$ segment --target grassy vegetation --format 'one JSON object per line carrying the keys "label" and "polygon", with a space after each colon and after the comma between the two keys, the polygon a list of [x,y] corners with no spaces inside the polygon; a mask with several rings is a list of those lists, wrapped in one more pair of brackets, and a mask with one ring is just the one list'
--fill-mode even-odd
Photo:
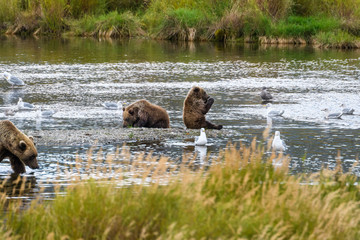
{"label": "grassy vegetation", "polygon": [[[216,158],[211,159],[211,164],[204,166],[197,166],[192,158],[185,159],[181,165],[174,165],[165,158],[155,158],[150,155],[141,155],[130,161],[128,170],[115,169],[118,174],[112,175],[113,168],[103,168],[95,162],[90,162],[85,171],[96,173],[104,179],[83,181],[76,179],[68,189],[66,195],[60,194],[52,202],[44,202],[39,199],[34,201],[28,209],[20,211],[17,204],[12,205],[3,217],[7,221],[1,221],[0,236],[9,239],[359,239],[360,209],[359,203],[360,197],[359,186],[355,184],[357,177],[341,173],[340,162],[334,171],[324,170],[318,174],[310,176],[289,176],[288,171],[288,158],[278,155],[264,156],[264,148],[256,147],[255,140],[249,148],[243,145],[239,147],[231,145]],[[130,185],[119,187],[119,183],[130,180],[123,177],[129,171],[133,173],[132,178],[140,180]],[[280,160],[284,164],[275,168],[273,163]],[[106,162],[113,163],[116,158],[108,156]],[[79,170],[81,163],[79,159],[74,170]],[[102,162],[101,151],[97,157]]]}
{"label": "grassy vegetation", "polygon": [[[333,47],[351,46],[346,42],[352,39],[352,46],[357,47],[360,34],[360,0],[219,0],[138,0],[134,1],[124,0],[67,0],[10,0],[0,2],[0,20],[3,28],[9,28],[16,33],[23,32],[49,34],[59,34],[68,33],[82,36],[86,35],[118,37],[141,36],[174,40],[213,40],[218,41],[241,40],[245,39],[255,41],[264,37],[270,39],[270,43],[282,43],[273,39],[286,38],[300,38],[304,41],[311,42],[315,41],[321,45]],[[323,37],[330,35],[335,32],[332,37]],[[336,41],[340,40],[340,44]]]}

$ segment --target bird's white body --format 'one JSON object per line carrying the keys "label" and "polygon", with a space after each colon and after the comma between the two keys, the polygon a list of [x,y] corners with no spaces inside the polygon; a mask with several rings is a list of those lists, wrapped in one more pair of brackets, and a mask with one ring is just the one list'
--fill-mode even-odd
{"label": "bird's white body", "polygon": [[280,151],[282,152],[286,150],[286,146],[284,142],[280,137],[280,133],[281,132],[277,131],[275,132],[275,136],[272,143],[272,147],[273,151]]}
{"label": "bird's white body", "polygon": [[279,116],[279,117],[283,115],[284,111],[285,110],[276,110],[272,109],[272,105],[273,104],[269,103],[267,104],[266,105],[267,111],[267,115],[271,117],[275,117]]}
{"label": "bird's white body", "polygon": [[349,108],[345,107],[345,104],[341,104],[340,107],[342,107],[342,114],[345,115],[353,115],[353,114],[355,110],[353,108]]}
{"label": "bird's white body", "polygon": [[4,72],[3,74],[7,82],[13,86],[14,87],[20,87],[25,86],[25,83],[23,81],[7,72]]}
{"label": "bird's white body", "polygon": [[118,103],[112,102],[106,102],[101,105],[103,105],[105,109],[111,110],[115,110],[122,109],[122,105],[121,101],[116,102]]}
{"label": "bird's white body", "polygon": [[36,109],[34,105],[26,102],[23,102],[22,98],[19,98],[17,105],[18,109],[21,110],[34,110]]}
{"label": "bird's white body", "polygon": [[203,128],[202,127],[200,131],[200,135],[199,137],[195,137],[195,145],[206,145],[207,141],[206,132],[205,134],[205,129]]}
{"label": "bird's white body", "polygon": [[325,119],[341,119],[341,117],[343,114],[342,112],[338,112],[332,113],[329,112],[329,109],[326,108],[321,111],[324,111],[326,114]]}

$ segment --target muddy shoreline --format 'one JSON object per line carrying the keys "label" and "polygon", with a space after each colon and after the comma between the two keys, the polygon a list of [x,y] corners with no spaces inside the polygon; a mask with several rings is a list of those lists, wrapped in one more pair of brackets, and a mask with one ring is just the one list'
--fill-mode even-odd
{"label": "muddy shoreline", "polygon": [[[118,144],[122,144],[128,142],[141,142],[164,141],[174,139],[179,140],[192,139],[196,136],[198,136],[200,130],[194,129],[173,128],[165,129],[139,128],[111,128],[107,129],[72,130],[29,130],[24,133],[29,136],[33,136],[36,144],[43,146],[53,146],[58,145],[62,146],[77,145],[97,145]],[[230,132],[223,129],[221,130],[206,130],[207,137],[212,138],[230,136]]]}

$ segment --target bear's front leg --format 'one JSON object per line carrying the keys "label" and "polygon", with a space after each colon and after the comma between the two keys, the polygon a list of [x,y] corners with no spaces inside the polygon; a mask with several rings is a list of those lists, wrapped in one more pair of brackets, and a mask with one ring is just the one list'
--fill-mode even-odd
{"label": "bear's front leg", "polygon": [[14,155],[10,155],[12,156],[9,156],[10,161],[12,169],[13,169],[14,173],[18,174],[23,173],[27,172],[26,171],[25,169],[25,165],[23,164],[19,158]]}
{"label": "bear's front leg", "polygon": [[206,114],[210,109],[214,102],[214,99],[209,97],[206,102],[205,104],[205,108],[203,114]]}

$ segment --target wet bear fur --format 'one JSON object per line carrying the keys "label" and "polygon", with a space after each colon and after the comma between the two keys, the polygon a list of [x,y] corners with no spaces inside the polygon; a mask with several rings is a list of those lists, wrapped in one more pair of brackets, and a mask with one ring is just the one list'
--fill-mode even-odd
{"label": "wet bear fur", "polygon": [[123,127],[136,127],[157,128],[170,128],[169,121],[170,123],[169,116],[166,110],[159,106],[151,103],[143,99],[144,100],[139,100],[125,108],[123,108]]}
{"label": "wet bear fur", "polygon": [[190,129],[198,129],[202,128],[211,129],[216,129],[220,130],[224,126],[220,125],[216,125],[206,120],[205,117],[206,114],[210,109],[214,102],[214,99],[209,96],[203,88],[195,86],[190,89],[184,101],[183,112],[183,120],[186,127]]}
{"label": "wet bear fur", "polygon": [[9,158],[11,165],[12,169],[16,174],[25,173],[25,165],[33,169],[39,168],[37,160],[37,150],[34,144],[32,136],[31,138],[22,133],[11,121],[7,120],[2,120],[0,123],[0,162],[5,158]]}

